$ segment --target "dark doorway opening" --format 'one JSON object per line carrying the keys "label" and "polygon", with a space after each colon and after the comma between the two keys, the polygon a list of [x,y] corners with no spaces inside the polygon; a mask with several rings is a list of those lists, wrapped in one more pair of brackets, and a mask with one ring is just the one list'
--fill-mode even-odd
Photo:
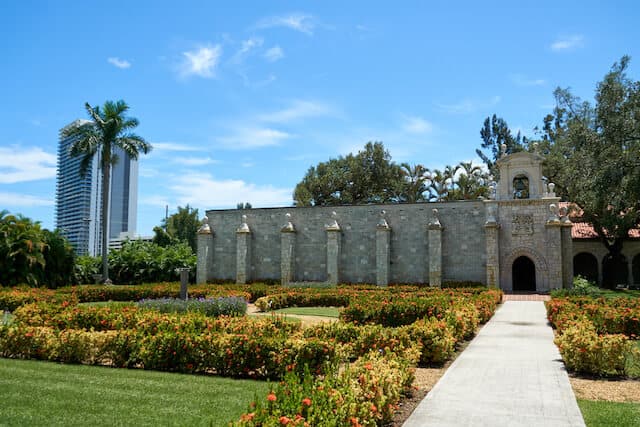
{"label": "dark doorway opening", "polygon": [[640,253],[633,258],[632,265],[633,281],[636,288],[640,286]]}
{"label": "dark doorway opening", "polygon": [[615,288],[618,285],[627,285],[628,277],[628,266],[626,257],[621,254],[614,255],[608,254],[603,261],[603,287],[611,289]]}
{"label": "dark doorway opening", "polygon": [[595,284],[599,283],[598,282],[598,262],[596,257],[590,253],[585,252],[581,252],[574,257],[573,262],[574,276],[580,276]]}
{"label": "dark doorway opening", "polygon": [[512,267],[513,291],[536,291],[536,287],[535,266],[532,260],[525,256],[521,256],[515,260]]}

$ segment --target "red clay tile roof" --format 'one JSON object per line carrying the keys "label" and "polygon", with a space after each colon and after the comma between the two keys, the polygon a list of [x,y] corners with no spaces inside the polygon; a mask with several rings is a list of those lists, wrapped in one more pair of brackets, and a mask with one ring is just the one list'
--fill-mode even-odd
{"label": "red clay tile roof", "polygon": [[[580,218],[582,215],[582,210],[577,205],[573,205],[574,210],[570,211],[569,217],[573,223],[572,232],[572,239],[591,239],[599,237],[592,226],[589,224],[584,222],[580,222]],[[633,229],[629,231],[629,238],[640,238],[640,229]],[[569,208],[572,203],[566,202],[560,202],[558,207],[564,207]]]}

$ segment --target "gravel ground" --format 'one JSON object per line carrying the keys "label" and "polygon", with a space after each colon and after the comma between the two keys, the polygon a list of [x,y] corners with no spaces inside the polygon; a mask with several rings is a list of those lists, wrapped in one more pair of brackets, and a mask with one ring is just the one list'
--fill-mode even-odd
{"label": "gravel ground", "polygon": [[577,399],[610,401],[617,402],[636,402],[640,403],[640,380],[617,380],[595,379],[571,376],[570,381]]}

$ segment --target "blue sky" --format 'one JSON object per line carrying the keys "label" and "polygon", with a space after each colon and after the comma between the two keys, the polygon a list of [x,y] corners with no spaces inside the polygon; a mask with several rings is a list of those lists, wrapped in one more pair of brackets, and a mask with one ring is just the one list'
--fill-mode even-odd
{"label": "blue sky", "polygon": [[575,94],[592,101],[596,84],[623,54],[632,56],[630,77],[640,79],[640,8],[635,1],[600,2],[588,1],[517,2],[337,1],[271,1],[199,2],[187,1],[112,1],[107,3],[31,1],[0,2],[0,94],[0,208],[25,215],[53,228],[57,140],[59,129],[77,118],[86,118],[83,104],[100,105],[106,100],[124,99],[140,122],[137,132],[155,146],[152,153],[140,159],[138,233],[146,235],[163,219],[166,204],[171,212],[187,203],[200,209],[234,208],[238,202],[251,202],[254,207],[291,205],[293,188],[311,165],[361,149],[367,141],[383,141],[396,162],[420,163],[431,169],[476,159],[474,150],[480,145],[479,131],[485,117],[495,113],[528,136],[553,107],[553,89],[570,86]]}

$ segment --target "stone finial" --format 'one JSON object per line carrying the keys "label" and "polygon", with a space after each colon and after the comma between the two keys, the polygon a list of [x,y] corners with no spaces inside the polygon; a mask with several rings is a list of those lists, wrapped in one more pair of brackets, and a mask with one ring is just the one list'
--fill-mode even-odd
{"label": "stone finial", "polygon": [[386,212],[385,210],[381,210],[380,214],[380,218],[377,224],[377,228],[380,229],[389,229],[390,227],[387,222],[385,216],[386,216]]}
{"label": "stone finial", "polygon": [[433,210],[432,208],[432,218],[428,225],[429,229],[440,229],[443,227],[442,226],[439,220],[438,213],[438,209],[434,208]]}
{"label": "stone finial", "polygon": [[488,205],[487,203],[487,219],[485,225],[486,226],[497,226],[497,218],[496,220],[497,212],[497,204],[493,203],[489,203]]}
{"label": "stone finial", "polygon": [[337,213],[333,210],[331,213],[332,218],[331,222],[327,225],[326,224],[325,229],[328,231],[340,231],[341,229],[337,221]]}
{"label": "stone finial", "polygon": [[548,196],[551,197],[555,197],[555,184],[552,182],[551,181],[548,185]]}
{"label": "stone finial", "polygon": [[506,156],[507,146],[504,142],[500,147],[501,149],[501,157],[502,157]]}
{"label": "stone finial", "polygon": [[495,200],[496,198],[497,188],[497,184],[495,181],[491,181],[489,184],[489,199],[491,200]]}
{"label": "stone finial", "polygon": [[241,224],[236,231],[238,233],[250,233],[251,231],[247,223],[247,216],[248,215],[244,214],[240,217],[242,218],[242,222]]}
{"label": "stone finial", "polygon": [[535,154],[539,154],[539,144],[536,142],[535,141],[532,145],[533,149],[533,153]]}
{"label": "stone finial", "polygon": [[560,223],[560,219],[558,215],[558,206],[553,203],[549,205],[549,207],[550,215],[548,220],[547,223],[551,223],[556,224]]}
{"label": "stone finial", "polygon": [[211,229],[209,223],[209,219],[206,215],[202,220],[202,224],[196,233],[201,234],[212,234]]}
{"label": "stone finial", "polygon": [[283,227],[281,229],[282,232],[295,232],[295,228],[291,221],[292,217],[290,213],[286,213],[285,216],[285,223]]}
{"label": "stone finial", "polygon": [[572,223],[568,215],[569,210],[566,206],[562,206],[559,210],[559,214],[561,222],[566,225],[571,225]]}

